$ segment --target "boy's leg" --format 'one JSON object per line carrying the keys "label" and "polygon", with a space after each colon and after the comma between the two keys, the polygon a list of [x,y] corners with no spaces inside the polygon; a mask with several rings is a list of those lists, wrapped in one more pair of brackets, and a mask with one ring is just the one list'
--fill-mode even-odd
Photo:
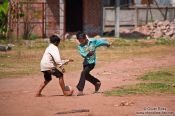
{"label": "boy's leg", "polygon": [[59,83],[63,93],[64,95],[64,89],[65,85],[63,77],[59,77]]}
{"label": "boy's leg", "polygon": [[85,85],[85,81],[87,80],[91,82],[93,84],[97,83],[95,82],[100,80],[97,80],[97,79],[93,77],[92,79],[88,79],[91,77],[88,77],[92,75],[89,74],[92,69],[94,68],[95,64],[88,64],[90,65],[85,65],[82,72],[81,73],[80,79],[78,85],[77,84],[77,88],[79,91],[83,91]]}
{"label": "boy's leg", "polygon": [[71,91],[65,91],[64,88],[65,87],[64,78],[62,77],[59,78],[59,83],[61,87],[62,91],[65,96],[69,96],[73,94],[74,91],[73,90]]}
{"label": "boy's leg", "polygon": [[100,82],[101,81],[90,74],[89,73],[86,79],[88,81],[94,85],[94,86],[98,83],[96,82]]}
{"label": "boy's leg", "polygon": [[65,85],[63,75],[64,74],[57,69],[53,69],[52,72],[52,74],[58,78],[59,78],[59,83],[63,93],[65,96],[69,96],[73,94],[73,90],[71,91],[65,91],[64,89]]}
{"label": "boy's leg", "polygon": [[37,90],[36,97],[39,97],[43,95],[41,93],[44,88],[50,81],[46,81],[46,80],[42,83],[41,84],[38,91]]}
{"label": "boy's leg", "polygon": [[79,92],[77,95],[80,96],[78,95],[83,95],[83,91],[85,84],[85,79],[86,81],[85,75],[86,71],[83,69],[82,73],[81,71],[80,79],[77,85],[77,88]]}
{"label": "boy's leg", "polygon": [[51,73],[49,71],[45,71],[43,72],[45,81],[41,83],[41,84],[36,94],[36,98],[37,97],[43,96],[41,94],[42,91],[45,87],[51,80]]}
{"label": "boy's leg", "polygon": [[[86,77],[86,80],[93,84],[95,87],[95,92],[99,92],[98,91],[100,88],[101,84],[100,80],[99,80],[93,76],[89,73],[88,74]],[[93,64],[88,67],[92,70],[94,68],[95,64],[93,66]]]}
{"label": "boy's leg", "polygon": [[98,92],[100,88],[101,84],[100,80],[99,80],[90,74],[89,74],[86,79],[87,80],[92,83],[95,87],[95,92]]}
{"label": "boy's leg", "polygon": [[99,80],[90,74],[90,71],[94,69],[95,65],[96,64],[90,64],[88,65],[89,71],[86,76],[86,80],[93,84],[94,86],[98,83],[96,82],[100,82],[100,80]]}

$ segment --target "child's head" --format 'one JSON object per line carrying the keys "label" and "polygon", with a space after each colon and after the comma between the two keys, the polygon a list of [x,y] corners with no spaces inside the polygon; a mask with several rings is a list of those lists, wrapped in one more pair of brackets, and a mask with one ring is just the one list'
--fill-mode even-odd
{"label": "child's head", "polygon": [[58,46],[60,42],[60,38],[56,35],[52,35],[51,37],[50,35],[50,43],[54,44],[54,45]]}
{"label": "child's head", "polygon": [[82,32],[78,32],[76,35],[77,39],[80,43],[84,45],[87,44],[87,40],[88,41],[85,33]]}

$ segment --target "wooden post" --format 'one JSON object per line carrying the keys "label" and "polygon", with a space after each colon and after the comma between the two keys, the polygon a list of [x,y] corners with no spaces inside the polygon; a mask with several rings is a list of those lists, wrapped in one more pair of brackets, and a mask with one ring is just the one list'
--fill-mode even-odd
{"label": "wooden post", "polygon": [[103,21],[102,28],[102,32],[106,31],[105,30],[105,19],[106,15],[105,11],[105,7],[103,7]]}
{"label": "wooden post", "polygon": [[18,16],[19,10],[19,3],[17,3],[17,9],[18,7],[17,12],[17,40],[19,40],[19,14]]}
{"label": "wooden post", "polygon": [[12,5],[11,0],[10,0],[8,10],[8,21],[7,34],[6,36],[9,42],[9,39],[11,39],[11,35],[12,31],[11,32],[12,28],[11,30],[12,26],[11,28],[12,20],[12,16],[11,15],[12,9]]}
{"label": "wooden post", "polygon": [[149,23],[148,22],[148,17],[149,13],[148,15],[149,11],[148,13],[149,7],[148,9],[149,6],[147,2],[146,14],[146,19],[145,24]]}
{"label": "wooden post", "polygon": [[101,23],[100,30],[100,35],[103,35],[104,29],[104,25],[103,27],[104,23],[104,15],[103,17],[104,13],[104,10],[103,3],[101,3],[101,12],[102,10],[101,14],[101,18],[100,16],[101,20],[101,21],[100,25]]}
{"label": "wooden post", "polygon": [[59,21],[60,19],[59,26],[59,33],[60,37],[63,37],[64,39],[64,34],[65,30],[64,26],[65,24],[64,19],[65,21],[64,17],[65,19],[64,12],[64,6],[65,0],[59,0],[59,19],[60,17]]}
{"label": "wooden post", "polygon": [[158,2],[155,0],[153,0],[155,3],[157,7],[164,19],[165,19],[165,16],[163,12],[159,6]]}
{"label": "wooden post", "polygon": [[151,5],[150,7],[151,3],[150,0],[148,0],[149,7],[151,18],[151,22],[153,22],[153,15],[151,9]]}
{"label": "wooden post", "polygon": [[139,26],[138,25],[138,14],[139,16],[138,12],[139,14],[137,6],[135,6],[135,27]]}
{"label": "wooden post", "polygon": [[120,36],[119,32],[120,24],[119,25],[120,21],[120,16],[119,18],[120,14],[120,0],[116,0],[115,3],[115,37],[119,38],[118,37]]}
{"label": "wooden post", "polygon": [[46,34],[45,29],[46,31],[45,26],[45,4],[46,3],[42,2],[42,12],[43,10],[42,15],[42,37],[45,38],[46,36]]}

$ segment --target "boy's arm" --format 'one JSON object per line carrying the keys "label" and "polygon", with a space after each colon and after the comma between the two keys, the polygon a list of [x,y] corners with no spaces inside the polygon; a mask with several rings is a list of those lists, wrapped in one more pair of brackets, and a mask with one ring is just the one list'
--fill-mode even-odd
{"label": "boy's arm", "polygon": [[[63,74],[65,71],[64,66],[62,66],[68,64],[68,62],[73,62],[74,60],[73,59],[61,60],[60,55],[58,54],[56,55],[55,53],[54,56],[53,56],[49,53],[56,64],[57,65],[59,65],[59,67],[62,71]],[[56,60],[54,59],[57,58]]]}
{"label": "boy's arm", "polygon": [[63,65],[68,63],[69,62],[73,62],[74,60],[73,59],[69,59],[61,60],[61,57],[58,49],[51,49],[53,50],[49,52],[49,53],[54,61],[57,65]]}
{"label": "boy's arm", "polygon": [[79,52],[82,57],[85,58],[88,56],[89,51],[85,51],[81,46],[78,46]]}
{"label": "boy's arm", "polygon": [[75,60],[71,59],[65,59],[67,60],[62,60],[62,65],[59,66],[60,67],[63,65],[67,65],[69,62],[73,62]]}
{"label": "boy's arm", "polygon": [[53,50],[49,52],[51,53],[49,53],[54,61],[56,65],[59,65],[59,67],[65,64],[68,64],[68,62],[73,62],[73,60],[72,59],[62,60],[61,61],[61,57],[58,49],[51,49]]}
{"label": "boy's arm", "polygon": [[103,40],[97,39],[99,40],[95,40],[96,47],[105,46],[109,47],[110,45],[110,44],[107,40]]}
{"label": "boy's arm", "polygon": [[84,49],[79,47],[79,51],[80,55],[84,58],[94,55],[94,51],[90,51],[90,50],[85,51]]}
{"label": "boy's arm", "polygon": [[53,49],[53,50],[49,52],[51,53],[49,53],[53,59],[56,64],[58,65],[62,65],[64,63],[61,59],[60,54],[58,49]]}

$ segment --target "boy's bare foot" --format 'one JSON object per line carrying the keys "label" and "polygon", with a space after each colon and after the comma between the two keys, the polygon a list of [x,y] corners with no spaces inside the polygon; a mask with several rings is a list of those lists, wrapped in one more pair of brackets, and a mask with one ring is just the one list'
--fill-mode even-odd
{"label": "boy's bare foot", "polygon": [[45,95],[40,94],[36,94],[35,97],[43,97]]}
{"label": "boy's bare foot", "polygon": [[96,94],[99,90],[101,85],[101,82],[97,82],[95,86],[95,92]]}
{"label": "boy's bare foot", "polygon": [[79,91],[77,94],[77,96],[83,96],[83,94],[84,96],[83,91]]}
{"label": "boy's bare foot", "polygon": [[64,91],[64,96],[72,96],[74,92],[74,90],[70,90],[72,91]]}

